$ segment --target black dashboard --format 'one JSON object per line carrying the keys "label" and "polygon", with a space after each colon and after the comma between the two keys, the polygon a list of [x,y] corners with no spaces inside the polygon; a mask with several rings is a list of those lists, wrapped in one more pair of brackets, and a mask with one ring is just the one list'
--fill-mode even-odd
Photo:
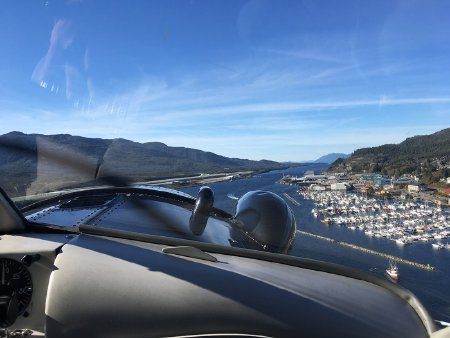
{"label": "black dashboard", "polygon": [[[269,251],[274,233],[279,232],[283,250],[290,246],[291,232],[296,229],[289,210],[278,197],[262,192],[254,192],[238,206],[234,219],[214,209],[204,210],[201,201],[164,192],[164,196],[150,196],[145,190],[115,190],[105,192],[115,196],[83,200],[71,195],[68,201],[59,197],[35,206],[24,215],[15,210],[12,203],[0,203],[0,219],[5,223],[0,241],[0,338],[37,337],[59,338],[98,337],[215,337],[219,336],[254,337],[429,337],[436,329],[427,312],[412,293],[389,282],[350,268]],[[280,207],[277,213],[283,217],[273,218],[273,211],[265,218],[263,212],[276,206]]]}
{"label": "black dashboard", "polygon": [[31,301],[22,314],[18,316],[10,330],[30,329],[33,337],[158,337],[225,335],[272,337],[326,337],[330,335],[344,337],[427,337],[428,333],[420,314],[406,301],[391,291],[368,282],[327,272],[253,258],[210,252],[215,261],[169,253],[167,245],[88,234],[72,235],[31,233],[18,235],[4,235],[0,237],[0,259],[12,259],[19,263],[26,255],[40,256],[27,267],[34,287]]}

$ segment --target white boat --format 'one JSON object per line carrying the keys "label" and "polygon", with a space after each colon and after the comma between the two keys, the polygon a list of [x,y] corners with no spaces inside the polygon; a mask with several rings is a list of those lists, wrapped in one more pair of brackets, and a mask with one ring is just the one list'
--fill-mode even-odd
{"label": "white boat", "polygon": [[438,249],[444,249],[445,247],[445,245],[441,243],[433,243],[432,246],[433,248]]}
{"label": "white boat", "polygon": [[406,242],[403,238],[399,238],[395,240],[396,243],[400,245],[405,245],[406,243]]}
{"label": "white boat", "polygon": [[398,268],[396,264],[392,261],[390,259],[388,269],[386,269],[386,272],[389,277],[395,280],[398,280],[399,278]]}

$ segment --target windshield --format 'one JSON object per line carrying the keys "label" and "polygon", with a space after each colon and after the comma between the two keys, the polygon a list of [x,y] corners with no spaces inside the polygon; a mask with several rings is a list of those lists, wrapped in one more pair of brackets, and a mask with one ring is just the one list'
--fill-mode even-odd
{"label": "windshield", "polygon": [[[268,190],[283,199],[296,221],[295,241],[289,242],[289,254],[338,263],[364,270],[410,288],[438,319],[450,321],[450,293],[444,286],[450,284],[450,217],[447,209],[450,203],[450,38],[449,3],[445,1],[256,1],[98,1],[78,0],[56,1],[20,1],[7,1],[0,12],[0,40],[2,47],[0,62],[0,186],[20,208],[55,195],[82,191],[86,188],[160,186],[180,190],[194,197],[178,211],[189,219],[200,186],[209,185],[214,192],[214,207],[225,211],[219,223],[228,230],[241,223],[232,223],[238,201],[249,191]],[[183,230],[191,239],[206,241],[216,237],[220,245],[233,245],[233,238],[223,229],[215,233],[209,226],[204,239]],[[97,202],[82,202],[100,210],[116,196]],[[162,224],[159,231],[168,236],[179,236],[180,231],[167,231]],[[112,218],[105,226],[119,229],[123,224]],[[32,221],[40,218],[31,212],[27,216]],[[145,221],[138,232],[147,233]]]}

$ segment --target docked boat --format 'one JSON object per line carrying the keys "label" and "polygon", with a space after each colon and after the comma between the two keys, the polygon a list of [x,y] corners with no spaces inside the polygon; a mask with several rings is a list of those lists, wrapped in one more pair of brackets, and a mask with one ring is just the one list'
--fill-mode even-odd
{"label": "docked boat", "polygon": [[334,222],[332,218],[326,218],[320,221],[323,223],[329,225],[333,223]]}
{"label": "docked boat", "polygon": [[445,245],[441,243],[433,243],[432,246],[433,248],[438,249],[444,249],[445,247]]}
{"label": "docked boat", "polygon": [[398,268],[394,261],[390,261],[389,264],[389,268],[387,269],[386,270],[387,275],[394,280],[398,280],[399,278]]}
{"label": "docked boat", "polygon": [[400,245],[404,245],[411,244],[411,241],[408,239],[404,237],[400,237],[402,238],[397,238],[395,241],[396,243]]}

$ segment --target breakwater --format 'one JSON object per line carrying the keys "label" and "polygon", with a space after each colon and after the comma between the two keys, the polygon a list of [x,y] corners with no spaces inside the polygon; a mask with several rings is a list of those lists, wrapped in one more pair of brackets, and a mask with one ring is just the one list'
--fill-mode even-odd
{"label": "breakwater", "polygon": [[293,205],[297,206],[300,206],[300,203],[295,199],[288,194],[287,193],[283,193],[283,194],[287,200],[288,199]]}
{"label": "breakwater", "polygon": [[435,268],[427,264],[420,263],[408,260],[403,258],[388,254],[373,250],[343,241],[339,241],[328,237],[322,236],[308,232],[297,230],[298,233],[302,235],[311,237],[326,241],[332,242],[332,243],[353,249],[362,252],[369,254],[378,256],[398,262],[404,264],[412,266],[416,268],[431,271],[435,271]]}

